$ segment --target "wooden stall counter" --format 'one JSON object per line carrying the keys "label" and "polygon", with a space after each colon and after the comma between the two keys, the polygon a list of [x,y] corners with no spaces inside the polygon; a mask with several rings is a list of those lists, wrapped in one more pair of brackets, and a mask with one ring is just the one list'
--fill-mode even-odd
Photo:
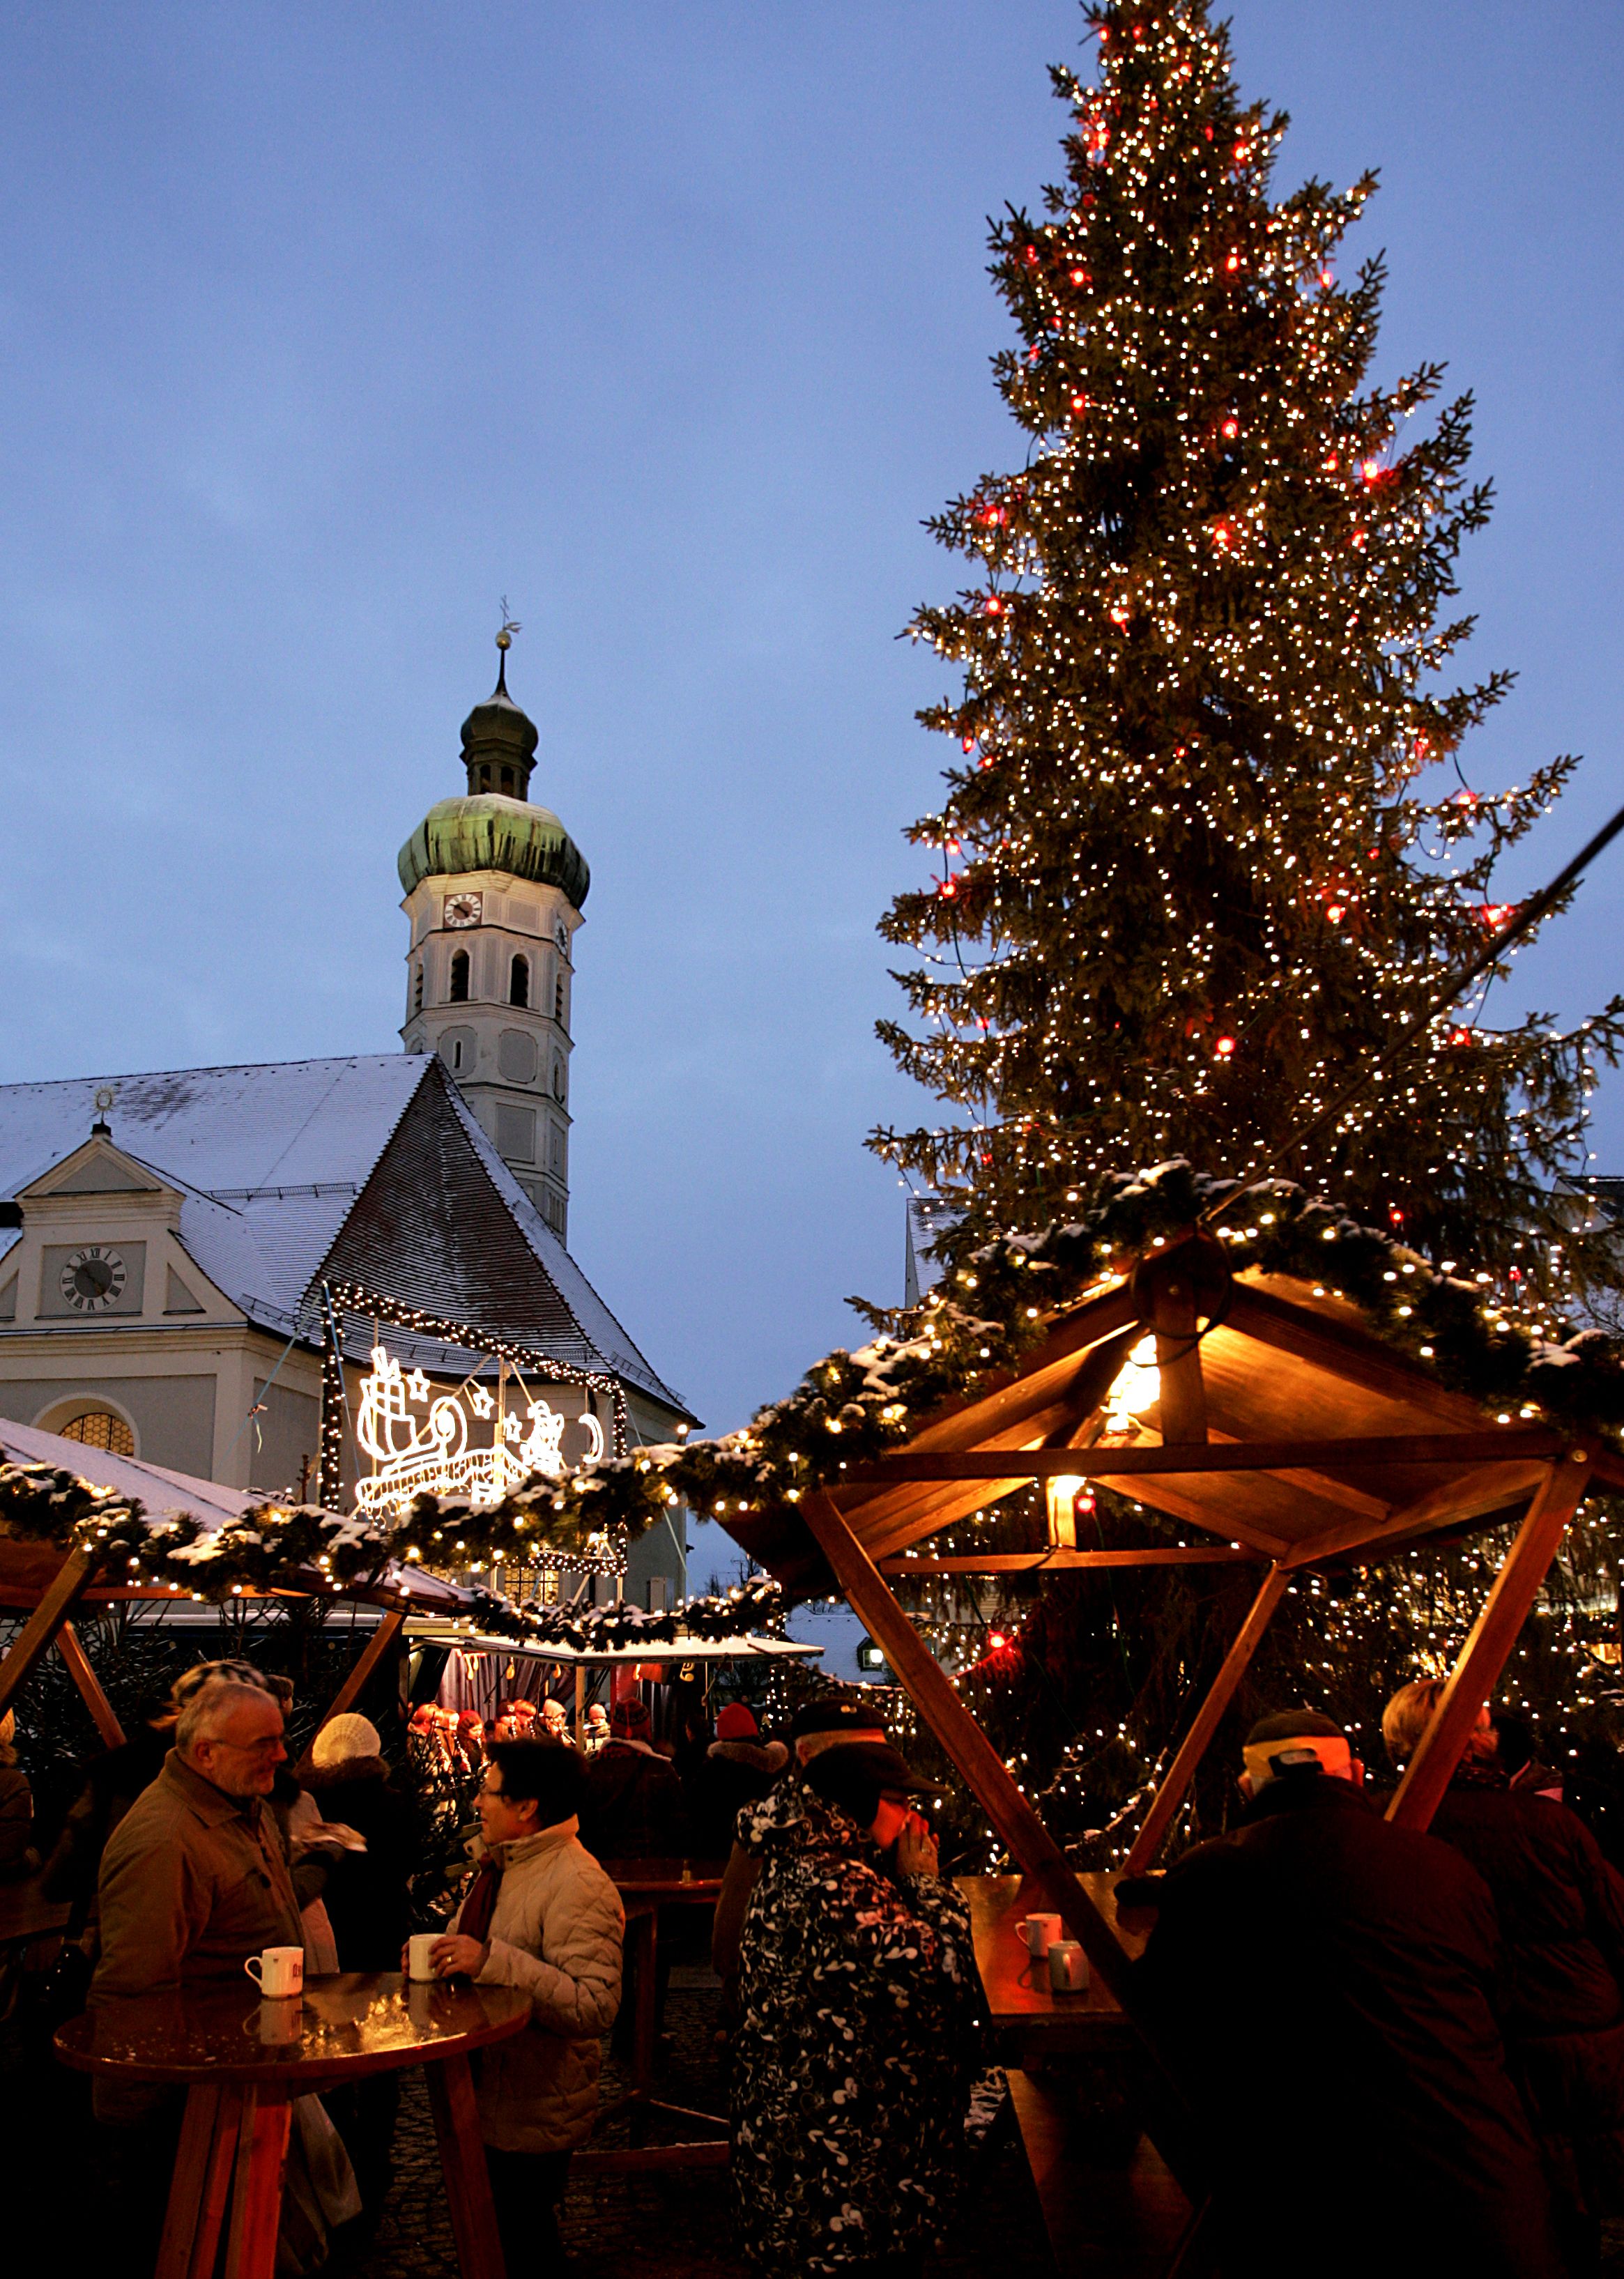
{"label": "wooden stall counter", "polygon": [[[1136,2037],[1120,2006],[1095,1971],[1086,1990],[1058,1993],[1050,1987],[1046,1961],[1032,1959],[1015,1927],[1024,1915],[1045,1904],[1025,1877],[1010,1874],[958,1876],[954,1883],[969,1902],[976,1960],[997,2040],[999,2061],[1013,2067],[1039,2067],[1053,2057],[1127,2050]],[[1114,1873],[1084,1873],[1079,1878],[1129,1959],[1138,1958],[1155,1919],[1153,1910],[1117,1910]]]}

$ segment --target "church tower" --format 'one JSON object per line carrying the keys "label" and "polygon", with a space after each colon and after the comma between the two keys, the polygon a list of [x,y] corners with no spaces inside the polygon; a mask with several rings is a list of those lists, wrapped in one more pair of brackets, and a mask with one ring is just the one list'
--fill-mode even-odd
{"label": "church tower", "polygon": [[401,1032],[406,1051],[437,1053],[498,1153],[561,1240],[567,1238],[570,1028],[573,940],[589,885],[588,865],[556,815],[527,800],[539,732],[505,688],[506,656],[514,627],[505,626],[497,637],[501,662],[495,692],[470,713],[461,730],[467,794],[435,805],[399,854],[398,867],[410,926],[406,1018]]}

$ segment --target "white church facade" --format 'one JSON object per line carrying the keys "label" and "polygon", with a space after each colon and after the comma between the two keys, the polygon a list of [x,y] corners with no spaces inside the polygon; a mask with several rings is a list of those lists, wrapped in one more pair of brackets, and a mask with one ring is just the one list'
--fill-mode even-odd
{"label": "white church facade", "polygon": [[[556,817],[527,799],[537,732],[505,691],[505,658],[496,692],[464,725],[467,794],[435,807],[399,856],[409,932],[403,1053],[0,1086],[0,1416],[222,1484],[340,1502],[381,1495],[378,1438],[363,1421],[380,1401],[373,1354],[382,1352],[398,1416],[389,1433],[404,1448],[482,1433],[486,1464],[516,1476],[523,1452],[574,1463],[596,1450],[668,1439],[696,1421],[596,1292],[566,1248],[573,945],[589,879],[586,864]],[[635,1547],[626,1588],[645,1604],[666,1604],[684,1585],[681,1526],[660,1528]]]}

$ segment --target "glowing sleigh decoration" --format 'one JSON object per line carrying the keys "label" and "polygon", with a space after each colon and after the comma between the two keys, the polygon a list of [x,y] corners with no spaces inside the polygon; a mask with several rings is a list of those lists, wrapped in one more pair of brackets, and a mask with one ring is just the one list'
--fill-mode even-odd
{"label": "glowing sleigh decoration", "polygon": [[[561,1448],[566,1425],[579,1422],[588,1441],[578,1469],[591,1468],[604,1456],[605,1443],[602,1424],[589,1411],[575,1420],[555,1412],[543,1398],[526,1401],[523,1416],[509,1408],[497,1415],[497,1402],[487,1387],[474,1383],[462,1393],[436,1394],[420,1369],[404,1377],[398,1361],[381,1346],[372,1349],[373,1371],[362,1379],[356,1439],[376,1469],[356,1485],[356,1504],[370,1515],[401,1511],[418,1493],[466,1497],[477,1505],[496,1503],[533,1471],[560,1475],[567,1469]],[[483,1445],[471,1445],[471,1423],[489,1423],[490,1439]],[[412,1413],[427,1408],[426,1417]]]}

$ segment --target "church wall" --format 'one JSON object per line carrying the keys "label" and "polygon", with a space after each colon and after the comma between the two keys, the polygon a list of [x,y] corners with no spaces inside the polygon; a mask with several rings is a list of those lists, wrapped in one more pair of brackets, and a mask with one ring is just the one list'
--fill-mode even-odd
{"label": "church wall", "polygon": [[90,1375],[0,1380],[0,1413],[14,1422],[53,1431],[80,1406],[93,1408],[102,1401],[127,1417],[135,1433],[135,1454],[141,1460],[207,1479],[212,1471],[216,1380],[213,1372],[162,1376]]}
{"label": "church wall", "polygon": [[271,1493],[299,1489],[301,1459],[308,1459],[309,1498],[313,1500],[319,1452],[319,1399],[275,1382],[266,1391],[266,1380],[257,1376],[252,1388],[255,1406],[264,1405],[266,1413],[254,1418],[258,1432],[250,1434],[250,1486]]}

